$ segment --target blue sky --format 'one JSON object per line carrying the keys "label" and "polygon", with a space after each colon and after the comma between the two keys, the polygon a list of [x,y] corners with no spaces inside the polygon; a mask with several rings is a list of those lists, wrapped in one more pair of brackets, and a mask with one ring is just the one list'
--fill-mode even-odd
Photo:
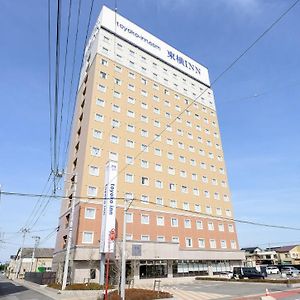
{"label": "blue sky", "polygon": [[[299,22],[300,5],[298,5],[260,41],[227,73],[215,84],[214,89],[224,151],[236,218],[279,225],[299,227],[300,158],[299,121],[300,57]],[[27,0],[2,1],[0,15],[0,89],[1,93],[0,144],[0,183],[5,191],[41,193],[50,171],[47,42],[47,1]],[[122,15],[209,68],[211,82],[294,1],[266,0],[188,0],[168,0],[138,1],[119,1],[118,10]],[[0,202],[0,231],[6,243],[0,243],[0,261],[6,260],[10,254],[14,254],[21,242],[21,234],[13,234],[25,225],[36,203],[40,212],[45,204],[33,198],[2,196]],[[274,229],[238,224],[240,246],[279,244],[300,241],[297,231]],[[52,199],[26,239],[26,246],[32,246],[34,242],[31,236],[37,234],[44,238],[57,226],[60,202]],[[90,1],[85,0],[81,15],[79,38],[75,69],[79,68]],[[93,25],[103,4],[112,8],[115,3],[111,1],[95,1],[92,20]],[[40,246],[54,246],[54,234]],[[63,37],[65,41],[66,10],[64,5]],[[74,22],[73,18],[70,54],[74,43]],[[73,4],[73,10],[77,9],[77,0]]]}

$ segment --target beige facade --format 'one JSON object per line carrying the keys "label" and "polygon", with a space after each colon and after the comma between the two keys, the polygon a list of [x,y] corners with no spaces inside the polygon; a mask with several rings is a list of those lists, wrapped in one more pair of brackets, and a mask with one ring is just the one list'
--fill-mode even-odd
{"label": "beige facade", "polygon": [[[117,198],[117,215],[116,220],[117,236],[116,259],[120,258],[118,251],[122,240],[123,208],[124,202],[121,198],[134,199],[127,213],[127,260],[132,263],[132,271],[135,277],[148,272],[138,266],[165,264],[164,276],[174,274],[183,275],[190,272],[218,271],[218,266],[228,269],[241,263],[244,255],[239,249],[220,135],[212,90],[206,85],[127,41],[101,27],[94,29],[90,44],[86,51],[74,118],[72,140],[70,148],[65,191],[67,199],[62,202],[54,259],[54,268],[61,271],[64,260],[66,241],[69,228],[70,209],[72,197],[77,196],[74,218],[73,241],[71,256],[71,281],[81,282],[90,276],[90,269],[97,269],[95,281],[98,277],[99,254],[98,250],[101,228],[102,199],[104,191],[104,171],[108,160],[118,161]],[[131,252],[133,245],[141,245],[141,256],[132,256]],[[186,270],[185,263],[194,265]],[[74,190],[75,175],[76,173],[76,194]]]}

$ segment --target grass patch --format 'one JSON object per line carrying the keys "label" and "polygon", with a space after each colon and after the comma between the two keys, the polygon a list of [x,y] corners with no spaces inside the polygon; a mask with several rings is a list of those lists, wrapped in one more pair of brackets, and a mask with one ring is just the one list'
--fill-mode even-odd
{"label": "grass patch", "polygon": [[[171,298],[174,296],[173,295],[167,292],[160,292],[151,290],[143,289],[127,289],[126,288],[125,293],[126,300],[151,300],[156,299]],[[114,291],[109,293],[108,298],[110,300],[121,300],[120,296],[118,295],[118,291]]]}

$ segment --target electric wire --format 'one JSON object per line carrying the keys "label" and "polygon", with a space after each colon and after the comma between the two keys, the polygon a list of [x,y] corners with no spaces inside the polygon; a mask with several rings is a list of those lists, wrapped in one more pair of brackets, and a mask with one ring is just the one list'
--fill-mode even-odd
{"label": "electric wire", "polygon": [[[293,4],[286,9],[277,19],[268,26],[266,30],[265,30],[239,55],[213,80],[210,86],[211,87],[214,85],[235,65],[260,41],[274,26],[298,4],[300,0],[296,0]],[[167,125],[165,127],[158,135],[159,136],[166,132],[168,127],[172,125],[176,120],[176,119],[181,117],[185,111],[186,112],[205,92],[209,90],[209,87],[207,87],[197,96]],[[125,166],[118,171],[118,173],[111,181],[115,180],[115,179],[118,175],[123,173],[127,168],[130,164],[125,164]],[[145,152],[145,151],[146,150],[142,149],[134,156],[134,160],[140,156],[141,154]],[[152,145],[156,140],[158,138],[156,137],[150,141],[147,145],[148,146]]]}
{"label": "electric wire", "polygon": [[[82,67],[84,58],[86,45],[90,26],[92,13],[94,5],[94,0],[92,0],[91,3],[89,12],[87,28],[84,41],[83,48],[83,52],[80,66],[79,70],[80,70],[77,81],[76,91],[73,103],[72,112],[71,122],[68,130],[69,115],[69,111],[71,103],[71,88],[70,90],[68,107],[67,120],[67,124],[65,134],[66,140],[67,142],[65,146],[65,157],[66,157],[68,150],[70,142],[73,122],[75,110],[76,99],[78,94],[79,88],[79,84],[81,72]],[[73,69],[72,73],[72,77],[73,79],[74,68]],[[75,61],[74,60],[73,66],[75,65]],[[64,162],[64,164],[66,160],[65,158]]]}
{"label": "electric wire", "polygon": [[68,13],[67,30],[66,47],[65,45],[64,60],[63,74],[62,89],[61,104],[60,115],[60,119],[58,145],[58,158],[60,161],[60,159],[61,137],[62,133],[63,113],[65,97],[66,76],[66,75],[68,51],[69,42],[70,28],[72,12],[72,2],[73,1],[69,0]]}
{"label": "electric wire", "polygon": [[[190,210],[186,210],[182,208],[174,207],[169,206],[164,204],[158,204],[152,201],[147,202],[157,207],[164,207],[169,209],[191,214],[209,218],[214,219],[240,223],[245,224],[273,228],[300,231],[300,228],[296,227],[287,226],[270,224],[259,222],[249,220],[245,220],[236,218],[219,216],[214,216],[214,215]],[[12,192],[2,191],[1,194],[7,196],[33,197],[47,197],[59,199],[70,199],[66,196],[52,195],[43,195],[39,194],[27,193]],[[73,199],[84,200],[88,201],[95,200],[108,200],[112,198],[98,197],[89,197],[73,196]],[[125,197],[114,197],[113,200],[129,200]],[[138,206],[134,207],[141,210],[146,210],[150,208],[145,208]],[[140,199],[136,198],[129,199],[134,201],[132,202],[140,202]]]}

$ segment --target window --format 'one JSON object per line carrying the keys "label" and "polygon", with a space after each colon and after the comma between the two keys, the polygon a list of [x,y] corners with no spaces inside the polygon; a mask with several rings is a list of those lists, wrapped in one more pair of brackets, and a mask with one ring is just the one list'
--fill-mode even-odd
{"label": "window", "polygon": [[201,208],[200,204],[195,204],[194,206],[195,212],[201,212]]}
{"label": "window", "polygon": [[204,191],[204,194],[207,199],[208,197],[209,199],[210,195],[209,191]]}
{"label": "window", "polygon": [[215,247],[216,249],[216,241],[214,239],[210,239],[210,248],[214,249]]}
{"label": "window", "polygon": [[234,232],[234,228],[233,224],[228,224],[228,231],[230,232]]}
{"label": "window", "polygon": [[135,74],[131,72],[129,72],[128,75],[130,78],[135,79]]}
{"label": "window", "polygon": [[165,242],[165,237],[163,236],[157,236],[157,242]]}
{"label": "window", "polygon": [[96,213],[96,209],[94,208],[87,208],[89,207],[85,208],[85,219],[95,219]]}
{"label": "window", "polygon": [[132,91],[135,91],[135,86],[132,84],[128,84],[128,89]]}
{"label": "window", "polygon": [[154,106],[153,112],[156,114],[160,114],[160,109],[155,107]]}
{"label": "window", "polygon": [[219,193],[215,192],[214,194],[214,198],[215,200],[219,200],[220,198]]}
{"label": "window", "polygon": [[100,77],[103,79],[107,79],[107,74],[105,72],[101,71],[100,73]]}
{"label": "window", "polygon": [[143,129],[141,131],[141,136],[145,137],[149,137],[147,136],[149,135],[147,130]]}
{"label": "window", "polygon": [[154,120],[153,124],[154,126],[159,128],[161,126],[159,121],[158,120]]}
{"label": "window", "polygon": [[88,186],[87,193],[87,195],[93,197],[97,196],[97,188],[93,186]]}
{"label": "window", "polygon": [[185,210],[189,210],[189,203],[188,202],[184,202],[183,205],[183,209]]}
{"label": "window", "polygon": [[99,176],[99,168],[95,166],[91,166],[93,165],[89,166],[89,174],[93,176]]}
{"label": "window", "polygon": [[159,102],[159,97],[155,95],[154,94],[153,99],[154,101]]}
{"label": "window", "polygon": [[101,154],[100,148],[94,147],[92,147],[91,150],[91,155],[99,157]]}
{"label": "window", "polygon": [[150,221],[149,216],[150,215],[143,214],[141,216],[141,224],[149,224],[149,219]]}
{"label": "window", "polygon": [[156,204],[159,205],[163,205],[164,203],[163,199],[160,197],[156,197]]}
{"label": "window", "polygon": [[134,148],[134,141],[128,140],[126,142],[126,146],[130,148]]}
{"label": "window", "polygon": [[121,97],[121,93],[117,91],[114,91],[113,94],[114,97],[120,99]]}
{"label": "window", "polygon": [[149,165],[148,161],[144,160],[141,160],[141,167],[144,168],[148,168],[149,166]]}
{"label": "window", "polygon": [[116,119],[112,119],[111,124],[113,128],[117,128],[120,127],[120,122],[117,120]]}
{"label": "window", "polygon": [[[135,113],[132,111],[128,110],[127,112],[127,116],[133,118],[135,117]],[[127,125],[130,126],[131,128],[135,128],[134,127],[133,125]]]}
{"label": "window", "polygon": [[184,156],[179,156],[179,162],[184,163],[185,163],[186,160]]}
{"label": "window", "polygon": [[188,188],[185,186],[181,186],[181,192],[184,193],[188,193]]}
{"label": "window", "polygon": [[226,249],[227,247],[226,240],[221,240],[221,247],[222,249]]}
{"label": "window", "polygon": [[148,123],[148,117],[147,116],[141,115],[141,121],[145,123]]}
{"label": "window", "polygon": [[174,227],[178,227],[178,219],[176,218],[171,218],[171,226]]}
{"label": "window", "polygon": [[226,216],[231,217],[231,215],[232,215],[230,210],[228,209],[227,208],[225,214],[226,212]]}
{"label": "window", "polygon": [[112,111],[117,112],[119,113],[121,110],[119,106],[115,104],[113,104],[112,107]]}
{"label": "window", "polygon": [[83,233],[82,239],[82,243],[88,244],[92,244],[93,243],[94,233],[95,232],[91,232],[85,231]]}
{"label": "window", "polygon": [[195,196],[199,196],[200,192],[199,194],[199,189],[197,188],[193,188],[193,193]]}
{"label": "window", "polygon": [[134,164],[134,160],[132,156],[126,156],[126,164],[133,165]]}
{"label": "window", "polygon": [[141,235],[141,241],[150,241],[150,239],[149,235]]}
{"label": "window", "polygon": [[220,208],[216,208],[216,215],[221,216],[222,214],[222,209]]}
{"label": "window", "polygon": [[212,222],[208,222],[208,230],[213,231],[214,229],[214,224]]}
{"label": "window", "polygon": [[134,175],[130,173],[126,173],[125,176],[125,181],[129,183],[133,183],[134,179]]}
{"label": "window", "polygon": [[148,104],[147,104],[143,102],[142,101],[141,106],[143,109],[148,109]]}
{"label": "window", "polygon": [[167,142],[168,145],[173,145],[173,140],[171,138],[167,138],[166,142]]}
{"label": "window", "polygon": [[104,120],[104,116],[100,114],[95,114],[95,120],[98,122],[103,122]]}
{"label": "window", "polygon": [[133,104],[135,104],[135,99],[131,97],[128,97],[127,102]]}
{"label": "window", "polygon": [[220,232],[224,232],[224,224],[220,223],[219,225],[218,223],[218,229]]}
{"label": "window", "polygon": [[205,248],[205,239],[201,238],[199,238],[198,241],[198,247],[201,248]]}
{"label": "window", "polygon": [[191,220],[189,219],[185,219],[184,222],[184,227],[187,228],[191,228]]}
{"label": "window", "polygon": [[198,174],[193,173],[192,176],[192,180],[197,181],[198,176],[196,175]]}
{"label": "window", "polygon": [[208,157],[209,155],[209,158],[213,159],[214,158],[214,154],[210,152],[209,151]]}
{"label": "window", "polygon": [[170,200],[170,207],[172,208],[176,208],[177,206],[177,201],[175,200]]}
{"label": "window", "polygon": [[115,67],[115,71],[119,72],[120,74],[122,71],[122,67],[117,65]]}
{"label": "window", "polygon": [[148,186],[149,184],[149,178],[147,177],[141,177],[141,184],[144,185]]}
{"label": "window", "polygon": [[155,180],[155,187],[160,189],[163,188],[163,184],[162,181],[158,180]]}
{"label": "window", "polygon": [[98,89],[100,92],[106,92],[106,86],[99,84]]}
{"label": "window", "polygon": [[141,144],[141,150],[144,152],[149,152],[149,147],[145,144]]}
{"label": "window", "polygon": [[162,153],[161,149],[157,148],[155,148],[154,153],[155,155],[160,156],[162,155]]}
{"label": "window", "polygon": [[157,216],[157,226],[164,226],[164,217],[162,216]]}
{"label": "window", "polygon": [[186,247],[192,247],[192,238],[186,237],[185,239],[185,243]]}
{"label": "window", "polygon": [[141,90],[141,95],[145,97],[148,95],[147,91],[143,90]]}
{"label": "window", "polygon": [[110,139],[111,143],[118,144],[119,142],[119,137],[115,135],[111,135]]}
{"label": "window", "polygon": [[162,165],[160,164],[155,164],[155,171],[157,171],[161,172],[162,170]]}
{"label": "window", "polygon": [[149,197],[146,195],[141,195],[141,202],[145,203],[149,203]]}
{"label": "window", "polygon": [[170,152],[167,153],[167,158],[169,159],[174,160],[174,154]]}
{"label": "window", "polygon": [[172,236],[172,243],[179,243],[179,237],[177,236]]}
{"label": "window", "polygon": [[183,149],[184,149],[184,144],[182,142],[178,142],[178,148]]}
{"label": "window", "polygon": [[133,125],[129,124],[127,126],[127,131],[130,132],[135,132],[135,127]]}
{"label": "window", "polygon": [[202,182],[204,183],[208,183],[208,179],[207,176],[202,176]]}
{"label": "window", "polygon": [[206,208],[206,212],[207,214],[211,214],[212,212],[211,206],[207,205]]}
{"label": "window", "polygon": [[102,132],[98,130],[94,129],[93,132],[93,137],[97,139],[102,139]]}
{"label": "window", "polygon": [[126,212],[126,223],[133,223],[133,213]]}
{"label": "window", "polygon": [[102,99],[97,99],[96,101],[96,105],[103,107],[105,106],[105,101]]}
{"label": "window", "polygon": [[175,175],[175,169],[172,167],[168,167],[168,174],[173,175]]}
{"label": "window", "polygon": [[133,235],[131,234],[126,234],[126,240],[128,241],[133,240]]}
{"label": "window", "polygon": [[147,84],[147,80],[143,78],[141,78],[141,83],[145,85]]}
{"label": "window", "polygon": [[234,240],[232,240],[230,241],[231,249],[236,249],[237,248],[236,241]]}
{"label": "window", "polygon": [[108,64],[108,61],[104,59],[101,59],[101,64],[105,66],[109,65]]}
{"label": "window", "polygon": [[203,229],[203,222],[200,220],[196,220],[196,229],[199,230]]}
{"label": "window", "polygon": [[182,170],[180,172],[180,176],[184,178],[188,177],[187,176],[187,175],[186,171]]}

